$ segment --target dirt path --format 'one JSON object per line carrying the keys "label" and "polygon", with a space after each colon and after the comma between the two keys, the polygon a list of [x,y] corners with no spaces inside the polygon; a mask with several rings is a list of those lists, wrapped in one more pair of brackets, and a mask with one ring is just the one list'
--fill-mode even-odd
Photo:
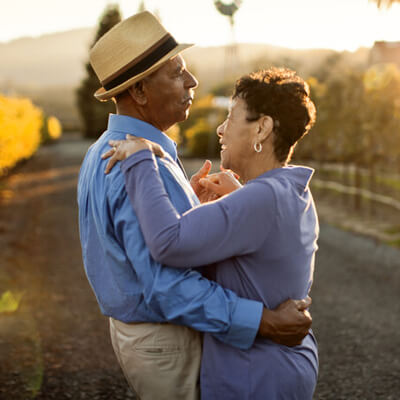
{"label": "dirt path", "polygon": [[[109,340],[107,319],[100,314],[94,297],[83,272],[77,226],[76,183],[79,165],[89,143],[70,136],[58,144],[41,149],[38,154],[7,179],[0,182],[0,297],[3,293],[1,308],[5,302],[4,293],[8,292],[8,301],[21,299],[17,312],[0,313],[0,399],[14,400],[29,399],[133,399],[117,364]],[[313,307],[314,327],[320,346],[320,377],[315,399],[400,399],[400,252],[328,226],[323,226],[313,294]]]}

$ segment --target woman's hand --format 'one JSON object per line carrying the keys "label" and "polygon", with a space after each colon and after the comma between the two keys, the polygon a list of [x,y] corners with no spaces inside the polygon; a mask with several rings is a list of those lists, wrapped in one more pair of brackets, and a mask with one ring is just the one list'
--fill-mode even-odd
{"label": "woman's hand", "polygon": [[126,140],[110,140],[109,144],[112,148],[108,151],[102,154],[101,158],[104,159],[110,158],[105,169],[105,172],[107,175],[118,161],[122,161],[139,151],[144,150],[149,150],[153,152],[156,156],[163,157],[165,156],[165,154],[161,147],[155,143],[142,138],[139,138],[128,134],[126,136]]}
{"label": "woman's hand", "polygon": [[206,160],[203,165],[198,172],[193,175],[190,180],[190,185],[191,183],[192,188],[199,199],[201,203],[205,203],[214,200],[218,197],[214,192],[209,191],[203,186],[198,182],[202,179],[207,178],[212,166],[211,160]]}
{"label": "woman's hand", "polygon": [[205,188],[208,192],[212,192],[218,197],[220,197],[230,193],[237,189],[242,187],[241,183],[237,180],[238,176],[229,170],[222,170],[221,172],[215,173],[208,176],[199,180],[199,184]]}

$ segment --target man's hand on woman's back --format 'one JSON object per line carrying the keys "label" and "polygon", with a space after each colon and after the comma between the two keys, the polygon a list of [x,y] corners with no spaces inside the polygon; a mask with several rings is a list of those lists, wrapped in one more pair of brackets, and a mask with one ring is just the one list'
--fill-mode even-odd
{"label": "man's hand on woman's back", "polygon": [[310,314],[307,309],[311,304],[311,298],[307,297],[306,299],[300,300],[293,300],[289,299],[281,304],[273,310],[271,310],[264,308],[258,334],[277,343],[289,346],[293,346],[301,344],[302,340],[308,333],[312,323],[312,319]]}

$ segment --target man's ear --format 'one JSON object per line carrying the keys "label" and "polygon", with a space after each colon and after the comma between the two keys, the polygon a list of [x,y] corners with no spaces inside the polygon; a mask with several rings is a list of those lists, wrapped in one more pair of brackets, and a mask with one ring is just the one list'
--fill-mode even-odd
{"label": "man's ear", "polygon": [[257,131],[256,135],[257,139],[257,143],[261,143],[263,142],[270,137],[272,137],[271,134],[272,134],[274,125],[273,120],[270,116],[262,116],[258,121],[257,127]]}
{"label": "man's ear", "polygon": [[144,85],[143,81],[138,81],[140,82],[137,82],[128,89],[128,91],[132,98],[138,105],[143,106],[147,103],[147,97],[144,90]]}

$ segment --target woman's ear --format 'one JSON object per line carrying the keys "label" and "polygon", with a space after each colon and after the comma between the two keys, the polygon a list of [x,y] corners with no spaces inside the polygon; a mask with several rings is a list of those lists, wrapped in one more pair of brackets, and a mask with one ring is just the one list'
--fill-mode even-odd
{"label": "woman's ear", "polygon": [[274,123],[273,124],[273,119],[269,116],[263,116],[258,120],[257,133],[257,142],[260,143],[264,142],[266,139],[270,137],[273,131]]}
{"label": "woman's ear", "polygon": [[147,102],[147,97],[144,90],[144,85],[143,81],[139,81],[133,85],[128,89],[128,91],[132,98],[138,105],[142,106],[146,104]]}

